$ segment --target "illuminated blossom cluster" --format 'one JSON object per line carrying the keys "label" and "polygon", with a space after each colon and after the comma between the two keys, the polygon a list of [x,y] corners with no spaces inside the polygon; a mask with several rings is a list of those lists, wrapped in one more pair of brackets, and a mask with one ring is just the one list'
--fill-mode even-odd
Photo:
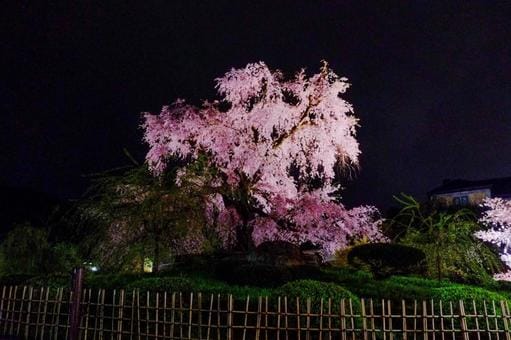
{"label": "illuminated blossom cluster", "polygon": [[[323,257],[327,257],[339,249],[347,246],[350,240],[356,240],[364,237],[374,241],[386,241],[379,230],[382,221],[376,208],[369,206],[362,206],[348,210],[341,204],[330,201],[321,200],[313,194],[305,194],[295,202],[292,208],[284,211],[282,215],[276,216],[260,217],[253,220],[253,231],[252,236],[256,245],[266,241],[282,240],[296,244],[307,242],[320,246]],[[284,227],[277,222],[286,221],[285,225],[293,227]]]}
{"label": "illuminated blossom cluster", "polygon": [[[360,152],[355,135],[358,122],[349,103],[340,97],[349,87],[347,79],[339,77],[324,63],[319,73],[307,77],[303,69],[292,79],[285,79],[279,71],[271,71],[263,62],[249,64],[244,68],[231,70],[215,82],[222,101],[206,102],[200,107],[187,104],[184,100],[178,100],[170,106],[164,106],[159,114],[144,113],[145,141],[151,146],[146,158],[151,169],[157,175],[162,173],[171,157],[193,160],[206,153],[210,165],[219,171],[216,185],[247,189],[250,203],[254,208],[249,221],[241,215],[238,208],[225,202],[225,195],[212,196],[209,214],[218,226],[224,226],[223,239],[225,243],[231,242],[236,225],[243,224],[251,228],[255,244],[272,239],[284,239],[298,243],[307,240],[320,244],[328,254],[336,247],[343,246],[348,238],[363,234],[376,239],[382,238],[377,225],[372,219],[374,208],[366,207],[349,210],[332,201],[330,194],[340,188],[335,184],[336,170],[357,165]],[[319,188],[306,185],[312,181],[320,182]]]}
{"label": "illuminated blossom cluster", "polygon": [[[500,198],[491,198],[484,201],[482,205],[486,210],[480,220],[485,225],[489,226],[488,230],[479,231],[475,233],[476,237],[486,242],[492,243],[499,248],[500,258],[507,266],[511,268],[511,201]],[[494,279],[511,281],[511,272],[496,274]]]}

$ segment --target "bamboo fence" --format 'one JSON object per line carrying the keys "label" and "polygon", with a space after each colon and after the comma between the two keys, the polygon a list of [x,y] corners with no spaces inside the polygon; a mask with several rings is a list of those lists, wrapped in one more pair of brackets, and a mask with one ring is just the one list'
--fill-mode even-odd
{"label": "bamboo fence", "polygon": [[[80,295],[78,339],[147,339],[246,340],[250,339],[265,340],[287,340],[340,339],[344,340],[409,339],[500,339],[511,340],[511,319],[509,307],[505,301],[462,301],[450,302],[434,301],[344,300],[334,302],[330,299],[317,301],[283,297],[273,298],[263,297],[236,299],[232,296],[193,293],[183,294],[176,292],[142,292],[138,290],[127,290],[84,289]],[[5,286],[0,288],[0,335],[28,339],[68,339],[70,330],[69,324],[73,292],[66,288],[38,288],[26,286]]]}

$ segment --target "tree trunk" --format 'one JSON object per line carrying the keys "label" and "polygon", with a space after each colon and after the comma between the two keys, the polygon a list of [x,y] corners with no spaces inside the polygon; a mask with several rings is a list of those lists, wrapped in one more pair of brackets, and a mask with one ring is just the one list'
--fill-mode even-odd
{"label": "tree trunk", "polygon": [[160,256],[160,250],[159,239],[158,235],[155,235],[154,242],[154,252],[153,271],[154,273],[158,273],[159,272]]}
{"label": "tree trunk", "polygon": [[439,250],[437,247],[436,252],[436,261],[437,271],[438,281],[441,281],[442,279],[441,259],[441,255]]}

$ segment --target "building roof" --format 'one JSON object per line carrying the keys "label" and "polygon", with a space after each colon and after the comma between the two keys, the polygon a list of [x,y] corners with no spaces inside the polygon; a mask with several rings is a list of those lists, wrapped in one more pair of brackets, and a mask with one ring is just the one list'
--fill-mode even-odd
{"label": "building roof", "polygon": [[481,180],[474,180],[454,179],[452,180],[446,179],[442,185],[434,189],[429,192],[429,196],[456,192],[469,190],[482,189],[490,189],[492,197],[511,197],[511,177],[506,177],[502,178],[498,178]]}

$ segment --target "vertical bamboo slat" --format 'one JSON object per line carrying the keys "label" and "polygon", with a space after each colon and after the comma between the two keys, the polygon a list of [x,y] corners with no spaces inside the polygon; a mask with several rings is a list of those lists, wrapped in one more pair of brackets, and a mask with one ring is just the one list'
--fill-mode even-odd
{"label": "vertical bamboo slat", "polygon": [[124,309],[125,291],[121,288],[120,292],[118,308],[117,330],[117,340],[122,340],[123,331],[123,327]]}
{"label": "vertical bamboo slat", "polygon": [[480,340],[481,340],[479,327],[479,323],[477,309],[475,300],[472,300],[473,309],[475,318],[475,322],[477,335],[477,339]]}
{"label": "vertical bamboo slat", "polygon": [[190,293],[189,309],[188,318],[188,339],[191,339],[192,329],[192,325],[193,309],[193,293]]}
{"label": "vertical bamboo slat", "polygon": [[202,340],[202,300],[202,295],[199,291],[197,299],[198,303],[198,334],[199,340]]}
{"label": "vertical bamboo slat", "polygon": [[370,305],[369,303],[371,318],[370,316],[371,322],[372,336],[372,340],[376,340],[376,328],[375,323],[374,308],[373,299],[370,299]]}
{"label": "vertical bamboo slat", "polygon": [[167,334],[166,332],[167,328],[167,293],[166,290],[163,294],[163,331],[162,329],[163,334],[163,338],[165,339]]}
{"label": "vertical bamboo slat", "polygon": [[277,336],[277,340],[280,340],[281,318],[281,297],[278,297],[277,302]]}
{"label": "vertical bamboo slat", "polygon": [[306,300],[306,340],[310,340],[310,323],[311,305],[311,300],[312,299],[308,298]]}
{"label": "vertical bamboo slat", "polygon": [[442,301],[439,301],[440,325],[441,335],[441,339],[444,340],[445,340],[445,336],[444,319],[443,308]]}
{"label": "vertical bamboo slat", "polygon": [[140,301],[140,293],[139,289],[136,289],[136,301],[137,319],[137,335],[138,340],[142,339],[141,338],[141,320]]}
{"label": "vertical bamboo slat", "polygon": [[179,333],[180,339],[183,339],[183,332],[184,316],[183,311],[184,313],[183,304],[183,297],[181,292],[179,292]]}
{"label": "vertical bamboo slat", "polygon": [[423,336],[424,340],[427,340],[428,338],[428,320],[427,305],[426,301],[422,301],[422,320]]}
{"label": "vertical bamboo slat", "polygon": [[25,286],[23,286],[22,295],[21,299],[20,304],[18,315],[18,319],[16,332],[16,336],[19,336],[20,334],[20,328],[22,323],[23,307],[24,304],[26,291],[27,287]]}
{"label": "vertical bamboo slat", "polygon": [[389,318],[388,327],[390,334],[389,333],[390,339],[390,340],[394,340],[393,326],[392,321],[392,316],[391,301],[389,300],[387,300],[388,314]]}
{"label": "vertical bamboo slat", "polygon": [[332,301],[330,297],[328,300],[328,340],[332,340]]}
{"label": "vertical bamboo slat", "polygon": [[214,300],[214,296],[215,295],[211,294],[210,299],[210,304],[208,316],[208,321],[207,334],[207,338],[205,339],[209,340],[210,339],[212,320],[213,306]]}
{"label": "vertical bamboo slat", "polygon": [[[30,329],[31,314],[31,310],[33,295],[33,287],[31,286],[29,287],[28,300],[28,304],[26,317],[25,321],[24,338],[26,339],[29,337]],[[0,308],[0,314],[1,312],[1,306]]]}
{"label": "vertical bamboo slat", "polygon": [[101,289],[101,294],[100,313],[100,322],[99,339],[102,340],[104,336],[104,316],[105,311],[104,307],[105,303],[105,297],[106,293],[105,289]]}
{"label": "vertical bamboo slat", "polygon": [[269,309],[268,302],[268,298],[266,295],[265,300],[265,334],[265,340],[268,340],[268,319]]}
{"label": "vertical bamboo slat", "polygon": [[[90,316],[91,295],[91,289],[89,288],[87,292],[87,289],[84,293],[84,299],[86,296],[86,300],[84,300],[86,305],[85,319],[84,332],[84,338],[87,339],[88,339],[89,322]],[[88,291],[88,295],[87,293]]]}
{"label": "vertical bamboo slat", "polygon": [[381,317],[382,323],[383,339],[386,340],[387,331],[386,326],[385,309],[385,301],[383,298],[381,301]]}
{"label": "vertical bamboo slat", "polygon": [[242,340],[246,340],[246,336],[247,326],[249,311],[249,306],[250,296],[247,296],[245,305],[244,318],[244,323],[243,331]]}
{"label": "vertical bamboo slat", "polygon": [[432,340],[436,340],[436,336],[435,321],[435,309],[433,300],[430,300],[431,312],[431,326],[432,336]]}
{"label": "vertical bamboo slat", "polygon": [[11,305],[11,315],[9,321],[10,319],[9,334],[11,334],[11,336],[14,332],[13,330],[14,326],[15,314],[16,298],[17,294],[18,286],[15,286],[14,289],[13,296],[12,294],[11,300],[12,304]]}
{"label": "vertical bamboo slat", "polygon": [[174,337],[175,328],[174,330],[175,321],[175,317],[176,299],[176,294],[177,293],[173,292],[171,298],[171,319],[170,336],[171,338],[175,338]]}
{"label": "vertical bamboo slat", "polygon": [[[503,310],[504,308],[506,312],[506,319],[509,321],[511,319],[511,315],[508,302],[507,301],[503,301],[504,306]],[[511,336],[511,331],[509,328],[511,328],[511,326],[508,321],[508,329],[508,330],[506,334],[506,340],[510,340]]]}
{"label": "vertical bamboo slat", "polygon": [[506,337],[506,340],[511,340],[510,335],[510,328],[508,324],[508,318],[509,316],[507,312],[506,305],[504,301],[500,301],[502,317],[503,321],[504,329]]}
{"label": "vertical bamboo slat", "polygon": [[134,329],[135,311],[135,303],[136,291],[134,288],[131,292],[131,311],[130,330],[130,340],[133,340]]}
{"label": "vertical bamboo slat", "polygon": [[258,340],[259,340],[260,332],[261,319],[262,303],[262,297],[258,297],[258,308],[256,316],[256,320],[255,339]]}
{"label": "vertical bamboo slat", "polygon": [[[37,339],[37,337],[39,334],[39,324],[41,317],[41,307],[43,299],[44,288],[41,288],[39,291],[39,299],[36,301],[38,302],[37,307],[37,311],[35,329],[35,339]],[[4,332],[5,334],[5,329]]]}
{"label": "vertical bamboo slat", "polygon": [[300,318],[300,301],[298,297],[296,299],[296,309],[297,327],[297,339],[300,340],[301,335]]}
{"label": "vertical bamboo slat", "polygon": [[319,340],[323,340],[323,298],[321,298],[320,301],[319,322]]}
{"label": "vertical bamboo slat", "polygon": [[406,308],[406,304],[405,300],[401,300],[402,310],[402,322],[403,340],[407,340],[408,339],[407,334],[407,319]]}
{"label": "vertical bamboo slat", "polygon": [[467,331],[467,325],[465,317],[465,310],[463,300],[459,300],[459,308],[460,320],[460,324],[462,335],[464,340],[469,340],[469,335]]}
{"label": "vertical bamboo slat", "polygon": [[5,318],[4,305],[6,289],[8,287],[4,286],[3,285],[2,291],[2,295],[0,303],[0,328],[2,325],[3,322],[5,325]]}
{"label": "vertical bamboo slat", "polygon": [[22,320],[23,312],[24,312],[23,307],[25,304],[25,302],[26,298],[25,298],[27,290],[27,286],[23,286],[22,294],[21,299],[19,304],[18,317],[17,323],[16,336],[18,337],[20,336],[21,326],[23,322]]}
{"label": "vertical bamboo slat", "polygon": [[155,305],[155,338],[158,339],[159,337],[159,299],[159,292],[156,292],[156,295],[155,300],[156,298]]}
{"label": "vertical bamboo slat", "polygon": [[54,313],[54,320],[53,325],[54,339],[57,340],[58,338],[60,319],[60,314],[63,296],[63,288],[59,288],[58,290],[57,288],[56,298],[56,302],[53,309]]}
{"label": "vertical bamboo slat", "polygon": [[413,317],[414,315],[413,322],[413,332],[414,340],[418,339],[417,338],[417,302],[418,301],[414,300],[414,307]]}
{"label": "vertical bamboo slat", "polygon": [[46,323],[47,310],[49,297],[50,288],[47,288],[44,300],[44,304],[43,311],[42,319],[41,336],[41,340],[45,339],[44,338],[45,329]]}
{"label": "vertical bamboo slat", "polygon": [[146,299],[145,308],[146,312],[145,323],[145,339],[148,340],[149,338],[150,327],[149,329],[150,322],[150,292],[148,291],[146,291]]}
{"label": "vertical bamboo slat", "polygon": [[285,339],[288,340],[289,340],[289,333],[288,328],[289,330],[288,317],[288,303],[287,296],[285,296],[284,299],[284,303],[285,323]]}
{"label": "vertical bamboo slat", "polygon": [[363,338],[364,340],[368,340],[367,323],[366,313],[365,306],[365,300],[362,298],[360,302],[361,304],[361,310],[362,326]]}
{"label": "vertical bamboo slat", "polygon": [[342,340],[346,340],[347,336],[346,327],[345,308],[345,299],[341,299],[340,306],[340,322],[341,334],[341,338]]}
{"label": "vertical bamboo slat", "polygon": [[228,306],[227,325],[227,338],[228,340],[232,340],[232,332],[233,314],[233,297],[232,295],[228,295]]}
{"label": "vertical bamboo slat", "polygon": [[221,340],[221,309],[220,294],[218,294],[217,297],[217,323],[216,327],[217,331],[217,340]]}

